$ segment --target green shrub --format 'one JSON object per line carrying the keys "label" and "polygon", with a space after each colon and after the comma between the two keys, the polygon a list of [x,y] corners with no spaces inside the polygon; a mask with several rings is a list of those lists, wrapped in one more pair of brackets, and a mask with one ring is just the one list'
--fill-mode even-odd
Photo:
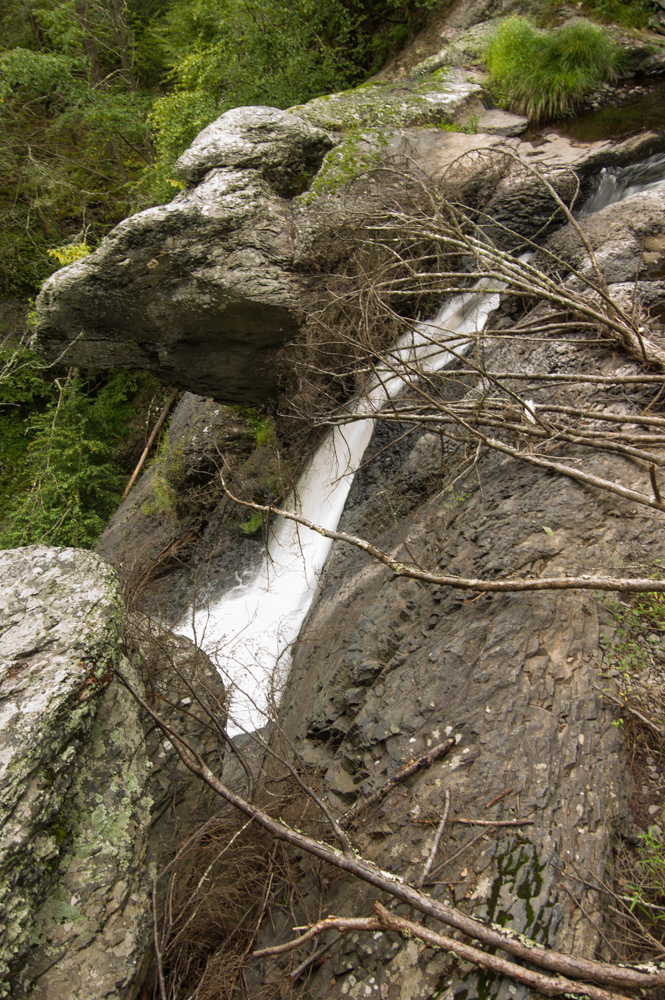
{"label": "green shrub", "polygon": [[114,461],[114,447],[124,434],[136,394],[144,388],[147,379],[141,373],[113,370],[102,376],[87,378],[77,369],[56,373],[26,348],[11,348],[4,344],[0,350],[0,549],[39,542],[54,545],[92,547],[117,505],[128,475]]}
{"label": "green shrub", "polygon": [[539,122],[569,113],[580,99],[602,83],[616,78],[622,55],[603,29],[582,18],[549,32],[538,31],[526,18],[514,16],[504,21],[490,42],[485,54],[485,60],[490,76],[490,84],[499,101],[517,112],[527,114],[533,121]]}
{"label": "green shrub", "polygon": [[626,27],[641,28],[646,27],[650,16],[653,12],[655,6],[648,0],[585,0],[584,7],[593,17],[604,22],[618,24]]}

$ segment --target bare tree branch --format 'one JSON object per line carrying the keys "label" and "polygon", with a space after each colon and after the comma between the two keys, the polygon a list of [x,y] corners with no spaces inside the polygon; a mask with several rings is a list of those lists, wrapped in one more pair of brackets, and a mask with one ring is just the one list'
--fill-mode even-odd
{"label": "bare tree branch", "polygon": [[541,946],[504,928],[498,929],[466,915],[453,907],[439,902],[390,873],[382,870],[361,856],[347,857],[341,851],[290,827],[235,793],[211,772],[202,757],[183,735],[175,731],[152,709],[120,671],[116,670],[116,674],[170,740],[184,765],[208,785],[226,802],[253,820],[277,840],[282,841],[366,882],[438,921],[452,927],[490,947],[496,947],[526,961],[559,974],[619,988],[639,989],[665,985],[665,970],[649,965],[645,969],[624,967],[567,955]]}
{"label": "bare tree branch", "polygon": [[431,871],[449,815],[451,797],[450,792],[447,788],[444,795],[444,809],[442,817],[439,823],[427,861],[421,874],[414,884],[417,889],[421,889],[426,881]]}
{"label": "bare tree branch", "polygon": [[486,592],[517,592],[551,590],[588,590],[621,591],[634,593],[651,592],[665,592],[665,580],[658,579],[583,575],[575,577],[512,578],[497,580],[461,577],[432,573],[415,566],[399,562],[395,558],[364,539],[344,531],[333,531],[326,529],[294,512],[269,505],[262,505],[236,498],[224,484],[225,491],[233,502],[251,509],[292,520],[328,538],[345,542],[363,551],[388,567],[395,576],[413,579],[439,586]]}

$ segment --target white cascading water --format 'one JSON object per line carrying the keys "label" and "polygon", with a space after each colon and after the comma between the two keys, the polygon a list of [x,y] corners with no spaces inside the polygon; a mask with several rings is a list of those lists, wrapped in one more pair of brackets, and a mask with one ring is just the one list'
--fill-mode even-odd
{"label": "white cascading water", "polygon": [[[285,675],[291,648],[307,613],[332,544],[331,540],[284,517],[274,523],[269,546],[261,567],[251,579],[225,592],[205,609],[193,611],[176,631],[189,636],[212,656],[226,681],[233,686],[229,731],[235,733],[254,730],[266,722],[266,707]],[[421,324],[400,339],[382,367],[378,369],[366,393],[347,412],[361,418],[333,428],[316,449],[286,506],[311,521],[331,531],[337,528],[350,488],[374,429],[372,414],[419,374],[441,370],[455,358],[447,348],[452,348],[458,356],[468,349],[468,335],[482,331],[489,315],[498,307],[500,296],[496,281],[491,292],[484,278],[469,292],[456,296],[442,307],[434,320]]]}
{"label": "white cascading water", "polygon": [[665,186],[665,153],[660,152],[648,157],[640,162],[624,167],[611,167],[603,168],[596,177],[591,190],[579,213],[580,218],[591,215],[610,204],[616,203],[642,191],[658,189]]}
{"label": "white cascading water", "polygon": [[[176,630],[190,637],[209,653],[233,690],[229,731],[236,734],[263,726],[271,697],[285,676],[291,648],[309,608],[332,544],[331,540],[286,518],[275,521],[267,553],[259,570],[249,579],[221,595],[205,610],[194,611]],[[418,374],[441,370],[455,358],[445,347],[454,348],[456,356],[465,353],[469,345],[468,335],[482,331],[490,314],[499,306],[501,286],[495,283],[491,292],[484,278],[469,292],[456,296],[443,306],[434,320],[420,325],[399,340],[383,370],[379,369],[367,392],[348,412],[364,418],[333,428],[319,445],[286,506],[324,528],[336,530],[354,477],[375,428],[372,413],[400,392],[406,382],[414,380]],[[665,154],[657,154],[629,167],[602,170],[579,215],[586,216],[638,192],[665,186]]]}

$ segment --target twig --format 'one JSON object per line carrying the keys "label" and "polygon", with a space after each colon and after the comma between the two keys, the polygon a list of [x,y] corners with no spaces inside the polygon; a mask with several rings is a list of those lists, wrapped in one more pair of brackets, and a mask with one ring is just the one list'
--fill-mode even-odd
{"label": "twig", "polygon": [[451,798],[449,790],[446,788],[444,799],[444,810],[443,815],[437,829],[430,853],[424,868],[421,874],[414,884],[417,889],[421,889],[430,873],[439,847],[442,835],[448,819]]}
{"label": "twig", "polygon": [[494,805],[509,795],[514,792],[514,787],[510,787],[510,788],[497,795],[486,803],[485,804],[484,808],[487,809]]}
{"label": "twig", "polygon": [[140,457],[138,462],[122,495],[121,500],[125,499],[139,474],[143,466],[153,444],[158,434],[161,429],[172,406],[179,393],[179,389],[172,389],[167,398]]}
{"label": "twig", "polygon": [[662,504],[663,500],[657,479],[656,467],[654,463],[649,463],[649,473],[654,496],[657,502]]}
{"label": "twig", "polygon": [[423,768],[430,765],[447,754],[455,746],[456,742],[454,738],[450,738],[443,743],[436,746],[425,754],[408,764],[391,779],[373,793],[366,798],[361,799],[349,810],[342,816],[339,823],[344,830],[353,823],[361,812],[383,800],[398,785]]}
{"label": "twig", "polygon": [[290,981],[295,982],[311,966],[320,960],[335,944],[336,940],[334,939],[316,951],[292,971],[289,975]]}
{"label": "twig", "polygon": [[518,827],[528,825],[534,825],[535,821],[527,819],[501,820],[468,819],[459,817],[455,817],[452,821],[453,823],[474,826],[499,827]]}
{"label": "twig", "polygon": [[[450,857],[445,859],[431,874],[436,874],[439,870],[448,866],[461,855],[491,833],[493,832],[492,828],[487,829],[483,829],[482,832],[473,838],[467,843],[463,845]],[[430,877],[430,884],[432,883],[432,879]]]}
{"label": "twig", "polygon": [[[329,917],[309,927],[305,934],[283,945],[265,949],[253,953],[255,958],[267,957],[295,950],[312,938],[335,929],[341,934],[351,931],[364,931],[389,930],[408,938],[416,938],[431,946],[454,954],[463,960],[524,984],[548,996],[568,995],[588,997],[592,1000],[628,1000],[592,984],[576,982],[560,975],[551,976],[517,965],[510,961],[431,930],[422,925],[393,914],[378,902],[374,906],[376,917],[356,918]],[[311,959],[307,959],[307,965],[311,964]]]}
{"label": "twig", "polygon": [[662,740],[665,735],[663,729],[650,720],[629,703],[622,700],[608,691],[607,690],[596,687],[607,699],[611,701],[619,707],[629,712],[636,717],[659,736]]}
{"label": "twig", "polygon": [[160,1000],[166,1000],[165,983],[164,979],[161,952],[159,942],[159,938],[157,922],[156,895],[156,879],[152,878],[152,905],[153,927],[153,941],[158,978],[160,996]]}
{"label": "twig", "polygon": [[[287,953],[299,947],[313,938],[330,930],[340,930],[344,932],[351,930],[377,930],[382,926],[376,918],[340,918],[332,916],[324,919],[310,926],[306,932],[296,939],[281,945],[277,945],[253,952],[253,958],[260,958]],[[293,930],[302,929],[297,927]]]}
{"label": "twig", "polygon": [[575,982],[563,976],[551,977],[516,964],[498,956],[493,955],[449,937],[441,935],[420,924],[405,919],[392,914],[377,902],[374,907],[383,927],[397,932],[406,937],[415,937],[434,947],[448,951],[473,964],[527,985],[548,996],[554,996],[565,994],[588,997],[592,1000],[619,1000],[620,996],[592,984]]}

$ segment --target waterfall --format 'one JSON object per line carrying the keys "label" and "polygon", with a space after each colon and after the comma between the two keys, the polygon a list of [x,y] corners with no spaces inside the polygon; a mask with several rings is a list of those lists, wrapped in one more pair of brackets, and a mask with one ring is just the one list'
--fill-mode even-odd
{"label": "waterfall", "polygon": [[[273,524],[270,541],[261,566],[252,576],[215,599],[206,609],[195,610],[176,628],[179,633],[187,635],[210,654],[233,691],[229,727],[231,734],[258,728],[266,721],[266,712],[287,673],[291,647],[307,614],[332,543],[330,539],[282,517]],[[444,304],[434,319],[420,324],[400,338],[362,396],[346,410],[356,419],[331,429],[309,461],[286,507],[328,530],[336,530],[354,477],[374,431],[373,413],[402,390],[405,384],[423,374],[440,370],[469,348],[469,335],[482,331],[490,314],[498,307],[501,287],[496,281],[490,291],[487,279],[480,280],[473,289]],[[602,169],[580,213],[580,218],[640,191],[665,186],[665,154],[660,153],[630,167]]]}
{"label": "waterfall", "polygon": [[[264,725],[266,709],[287,672],[292,646],[307,613],[332,544],[331,540],[284,517],[273,524],[270,541],[263,562],[252,578],[223,593],[205,609],[194,610],[175,630],[188,636],[209,653],[233,690],[229,729],[232,734]],[[336,530],[354,477],[374,431],[373,413],[421,373],[436,372],[451,363],[457,355],[465,353],[470,343],[468,336],[483,330],[489,315],[498,307],[500,289],[496,282],[490,291],[488,279],[482,279],[467,293],[459,294],[443,306],[433,320],[419,324],[402,336],[382,364],[378,366],[365,394],[346,409],[356,419],[331,429],[315,451],[285,506],[324,528]]]}
{"label": "waterfall", "polygon": [[613,203],[619,202],[638,192],[659,188],[665,185],[665,153],[660,152],[634,164],[624,167],[604,167],[595,178],[591,191],[579,213],[580,218],[588,216]]}

